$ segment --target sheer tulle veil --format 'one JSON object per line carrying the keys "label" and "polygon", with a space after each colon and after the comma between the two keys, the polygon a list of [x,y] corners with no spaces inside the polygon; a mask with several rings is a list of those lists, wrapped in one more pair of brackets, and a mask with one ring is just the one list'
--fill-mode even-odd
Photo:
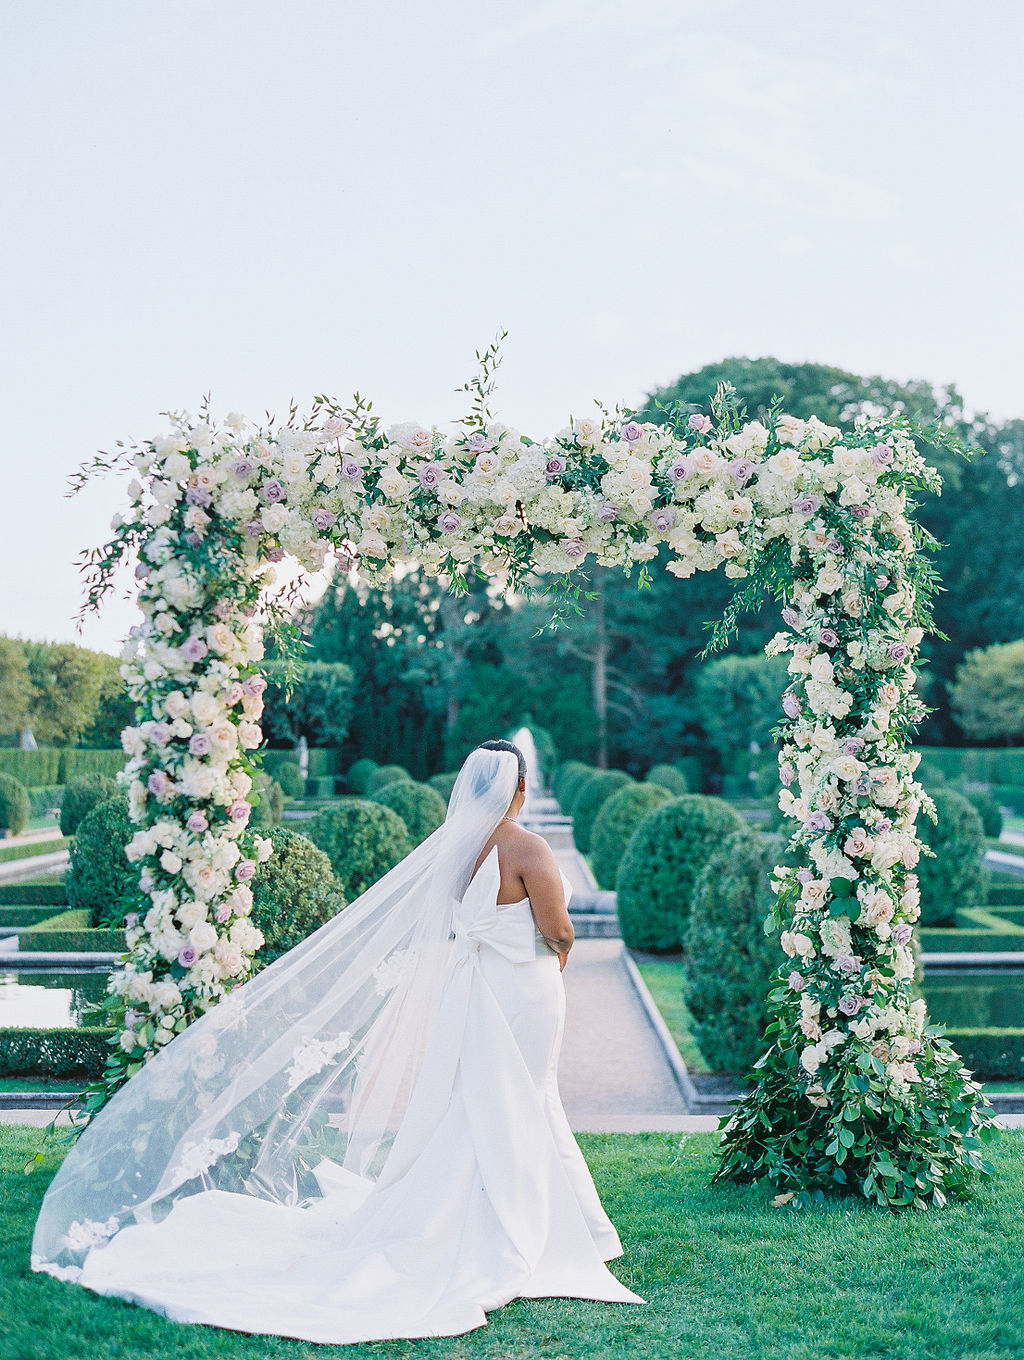
{"label": "sheer tulle veil", "polygon": [[32,1268],[75,1280],[87,1251],[134,1222],[159,1221],[184,1197],[214,1188],[296,1206],[329,1192],[365,1194],[381,1173],[409,1101],[435,1021],[452,953],[453,923],[480,853],[513,798],[518,776],[517,756],[509,751],[472,751],[459,773],[444,825],[342,912],[206,1013],[152,1058],[90,1122],[68,1154],[44,1197],[32,1244]]}

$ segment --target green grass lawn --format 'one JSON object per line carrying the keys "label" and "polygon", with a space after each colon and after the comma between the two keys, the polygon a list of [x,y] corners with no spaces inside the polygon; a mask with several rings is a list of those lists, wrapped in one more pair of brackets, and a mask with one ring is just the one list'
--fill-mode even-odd
{"label": "green grass lawn", "polygon": [[42,841],[16,845],[4,845],[0,842],[0,863],[7,863],[23,859],[28,860],[47,854],[51,854],[67,849],[70,844],[70,838],[57,837]]}
{"label": "green grass lawn", "polygon": [[698,1047],[694,1035],[694,1019],[683,998],[683,965],[679,957],[663,958],[645,958],[637,955],[635,961],[643,979],[674,1040],[688,1071],[706,1074],[710,1069]]}
{"label": "green grass lawn", "polygon": [[1024,1206],[1023,1135],[1006,1133],[990,1150],[998,1174],[972,1200],[937,1212],[897,1215],[856,1202],[800,1212],[770,1208],[764,1187],[708,1187],[714,1164],[713,1135],[589,1135],[580,1137],[604,1202],[622,1237],[626,1255],[612,1269],[648,1301],[645,1307],[562,1300],[518,1301],[492,1314],[490,1325],[459,1338],[333,1347],[172,1323],[155,1314],[28,1270],[31,1229],[50,1171],[23,1177],[20,1167],[33,1149],[36,1130],[0,1125],[0,1357],[4,1360],[292,1360],[365,1360],[369,1357],[441,1357],[447,1360],[891,1360],[1018,1360],[1024,1351],[1024,1261],[1017,1245]]}

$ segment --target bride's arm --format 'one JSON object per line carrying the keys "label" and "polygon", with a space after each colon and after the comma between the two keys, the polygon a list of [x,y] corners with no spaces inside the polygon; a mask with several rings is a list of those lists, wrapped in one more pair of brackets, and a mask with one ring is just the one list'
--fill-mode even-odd
{"label": "bride's arm", "polygon": [[568,912],[562,880],[553,854],[547,843],[541,837],[531,836],[523,849],[523,862],[521,872],[537,927],[550,948],[559,955],[562,966],[574,940],[574,928]]}

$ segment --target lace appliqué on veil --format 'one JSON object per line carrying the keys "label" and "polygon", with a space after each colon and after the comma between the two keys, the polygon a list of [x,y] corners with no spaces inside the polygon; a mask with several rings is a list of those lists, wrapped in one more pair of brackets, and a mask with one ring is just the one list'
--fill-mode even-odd
{"label": "lace appliqu\u00e9 on veil", "polygon": [[351,1034],[343,1033],[333,1040],[311,1040],[301,1045],[294,1051],[292,1063],[287,1072],[289,1094],[306,1080],[320,1071],[339,1053],[351,1046]]}
{"label": "lace appliqu\u00e9 on veil", "polygon": [[226,1137],[219,1139],[208,1138],[189,1145],[183,1150],[175,1165],[175,1171],[185,1179],[189,1180],[201,1175],[210,1169],[219,1158],[233,1151],[239,1146],[240,1134],[236,1131],[232,1131]]}
{"label": "lace appliqu\u00e9 on veil", "polygon": [[412,975],[415,965],[414,950],[404,949],[393,952],[374,968],[373,973],[378,994],[384,996],[396,987],[406,982]]}

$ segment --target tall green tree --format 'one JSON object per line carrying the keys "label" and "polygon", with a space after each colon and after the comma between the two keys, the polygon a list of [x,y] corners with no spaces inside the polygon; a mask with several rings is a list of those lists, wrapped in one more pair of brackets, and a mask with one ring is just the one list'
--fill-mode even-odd
{"label": "tall green tree", "polygon": [[0,636],[0,738],[11,740],[20,734],[30,721],[34,691],[24,647],[20,641],[6,636]]}

